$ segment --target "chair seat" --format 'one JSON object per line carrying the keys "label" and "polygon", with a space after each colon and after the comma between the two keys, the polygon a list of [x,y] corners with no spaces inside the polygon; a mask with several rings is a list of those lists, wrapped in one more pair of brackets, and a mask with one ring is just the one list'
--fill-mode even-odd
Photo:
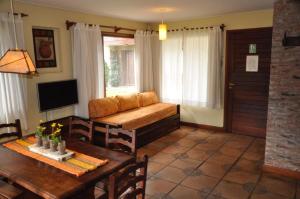
{"label": "chair seat", "polygon": [[0,180],[0,198],[11,199],[16,199],[21,198],[22,192],[22,191],[15,187],[5,182]]}

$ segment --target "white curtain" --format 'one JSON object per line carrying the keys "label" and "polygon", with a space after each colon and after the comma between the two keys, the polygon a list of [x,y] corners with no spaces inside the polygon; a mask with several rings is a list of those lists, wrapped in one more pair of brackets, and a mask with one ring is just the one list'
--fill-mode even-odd
{"label": "white curtain", "polygon": [[223,37],[222,30],[219,28],[212,28],[214,29],[209,29],[208,40],[208,68],[207,91],[207,107],[214,108],[222,108],[223,104],[223,81],[224,83],[223,76]]}
{"label": "white curtain", "polygon": [[152,53],[152,57],[153,75],[153,84],[154,90],[160,99],[162,95],[161,91],[162,91],[161,87],[162,77],[162,58],[161,60],[162,54],[162,43],[159,39],[159,37],[157,33],[152,33],[151,41]]}
{"label": "white curtain", "polygon": [[153,74],[154,76],[153,72],[152,51],[152,35],[150,31],[139,31],[141,30],[137,31],[136,32],[134,36],[135,38],[135,58],[136,78],[137,90],[141,92],[146,91],[153,90],[154,86],[153,79],[154,81]]}
{"label": "white curtain", "polygon": [[[26,80],[22,75],[5,73],[0,73],[0,123],[5,123],[14,122],[15,119],[20,119],[22,128],[27,130],[26,104],[27,105]],[[11,18],[11,16],[6,13],[0,13],[0,57],[9,49],[15,48],[14,34],[13,29],[13,24]],[[16,16],[15,19],[16,25],[17,39],[19,48],[24,48],[24,41],[23,22],[20,16]]]}
{"label": "white curtain", "polygon": [[99,26],[91,26],[80,23],[77,23],[71,30],[73,62],[73,75],[77,80],[78,86],[79,100],[79,104],[75,106],[75,114],[79,116],[85,117],[89,117],[88,110],[88,104],[91,99],[95,99],[104,96],[104,73],[103,54],[103,50],[101,32]]}
{"label": "white curtain", "polygon": [[207,30],[194,30],[190,31],[184,31],[183,61],[183,72],[182,76],[183,76],[182,80],[183,88],[183,104],[188,105],[202,107],[206,106],[207,94],[206,95],[207,87],[207,83],[208,75],[207,77],[208,63],[208,35]]}
{"label": "white curtain", "polygon": [[182,104],[182,91],[183,87],[182,82],[183,58],[183,53],[182,49],[183,45],[183,33],[181,32],[168,33],[168,38],[162,42],[162,97],[161,97],[163,101]]}
{"label": "white curtain", "polygon": [[222,33],[219,27],[215,27],[211,29],[205,29],[185,31],[181,31],[168,34],[168,38],[162,43],[162,97],[163,101],[177,103],[190,106],[202,107],[219,108],[221,107],[222,87]]}

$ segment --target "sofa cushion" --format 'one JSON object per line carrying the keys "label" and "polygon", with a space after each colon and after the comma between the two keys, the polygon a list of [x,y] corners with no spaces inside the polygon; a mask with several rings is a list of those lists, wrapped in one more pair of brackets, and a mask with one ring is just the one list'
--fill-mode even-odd
{"label": "sofa cushion", "polygon": [[133,94],[129,95],[119,95],[115,97],[117,98],[119,102],[119,106],[118,111],[121,112],[126,111],[132,109],[138,108],[139,106],[139,102],[137,94]]}
{"label": "sofa cushion", "polygon": [[113,125],[122,125],[122,128],[127,130],[131,130],[139,128],[153,123],[158,121],[176,114],[177,112],[177,105],[173,104],[165,103],[157,103],[148,106],[122,112],[109,116],[101,118],[94,119],[94,121],[100,122]]}
{"label": "sofa cushion", "polygon": [[104,98],[93,100],[90,101],[88,106],[89,108],[89,114],[90,118],[94,118],[103,117],[117,113],[119,108],[118,105],[118,99],[115,97],[106,97],[108,98]]}
{"label": "sofa cushion", "polygon": [[139,96],[141,96],[141,100],[140,105],[144,107],[147,106],[154,104],[159,102],[158,98],[155,92],[154,91],[151,91],[147,92],[139,93]]}

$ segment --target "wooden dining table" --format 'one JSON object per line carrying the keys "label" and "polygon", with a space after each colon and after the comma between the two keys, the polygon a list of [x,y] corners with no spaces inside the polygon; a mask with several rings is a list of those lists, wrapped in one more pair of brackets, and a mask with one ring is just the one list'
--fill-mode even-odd
{"label": "wooden dining table", "polygon": [[72,198],[85,191],[94,187],[96,183],[118,170],[129,164],[135,160],[134,156],[129,155],[93,145],[76,140],[72,139],[67,141],[67,148],[99,159],[108,159],[108,163],[79,177],[68,173],[32,158],[23,155],[13,151],[1,145],[0,146],[0,176],[3,176],[14,183],[35,194],[43,198],[51,199],[66,198]]}

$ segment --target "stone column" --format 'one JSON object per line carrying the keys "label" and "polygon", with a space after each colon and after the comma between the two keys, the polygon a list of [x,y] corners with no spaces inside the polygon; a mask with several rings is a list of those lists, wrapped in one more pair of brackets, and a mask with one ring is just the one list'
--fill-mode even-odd
{"label": "stone column", "polygon": [[268,118],[266,144],[265,161],[265,165],[300,172],[300,46],[294,47],[285,47],[282,45],[282,41],[285,31],[288,36],[300,36],[300,0],[280,0],[275,3],[274,8],[272,51],[272,55],[270,81],[269,97]]}

